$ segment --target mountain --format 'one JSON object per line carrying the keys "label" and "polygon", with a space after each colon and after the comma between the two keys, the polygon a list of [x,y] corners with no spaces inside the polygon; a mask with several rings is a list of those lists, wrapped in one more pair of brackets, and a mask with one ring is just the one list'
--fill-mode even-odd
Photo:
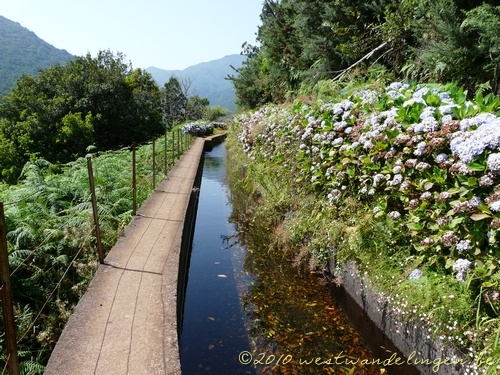
{"label": "mountain", "polygon": [[230,67],[239,68],[247,57],[237,54],[232,54],[216,60],[200,63],[189,67],[183,70],[165,70],[154,67],[150,67],[146,69],[160,86],[163,86],[170,78],[173,75],[180,79],[188,79],[191,83],[191,95],[197,95],[208,98],[211,106],[219,105],[232,111],[236,111],[235,94],[232,82],[225,79],[228,75],[234,75],[235,71]]}
{"label": "mountain", "polygon": [[[65,50],[58,49],[36,36],[36,34],[17,23],[0,15],[0,95],[7,94],[22,74],[36,75],[40,69],[46,68],[57,63],[64,64],[75,57]],[[234,75],[235,71],[231,67],[239,68],[246,57],[238,54],[226,56],[220,59],[194,65],[182,70],[167,70],[151,67],[146,69],[161,87],[174,75],[181,79],[188,79],[191,83],[190,94],[208,98],[212,106],[219,105],[232,111],[236,110],[235,99],[235,94],[232,82],[225,79],[228,75]]]}
{"label": "mountain", "polygon": [[46,68],[57,63],[64,64],[74,57],[65,50],[61,50],[54,47],[41,39],[34,33],[19,24],[0,15],[0,95],[6,95],[15,84],[17,79],[24,73],[31,75],[36,75],[39,69]]}

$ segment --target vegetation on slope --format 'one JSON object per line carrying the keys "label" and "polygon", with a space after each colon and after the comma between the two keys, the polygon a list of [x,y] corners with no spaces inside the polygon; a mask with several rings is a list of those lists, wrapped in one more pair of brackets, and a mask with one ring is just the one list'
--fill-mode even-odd
{"label": "vegetation on slope", "polygon": [[[20,356],[23,374],[41,374],[50,353],[76,304],[85,291],[98,265],[97,252],[86,158],[79,158],[69,163],[56,165],[42,159],[31,160],[24,167],[20,182],[16,185],[0,185],[0,201],[5,202],[5,212],[8,235],[9,261],[11,269]],[[93,162],[102,243],[105,253],[111,248],[132,217],[133,200],[132,189],[132,156],[129,148],[116,151],[109,151],[94,155]],[[146,200],[152,189],[152,143],[137,148],[137,201],[139,205]],[[158,176],[169,171],[161,169],[166,163],[163,137],[157,144],[155,152]],[[171,133],[167,133],[168,162],[171,166],[175,158],[172,149],[177,153],[177,141],[173,143]],[[1,350],[0,359],[5,362],[5,351]],[[0,348],[6,347],[1,336]]]}
{"label": "vegetation on slope", "polygon": [[140,143],[162,134],[175,123],[188,120],[196,120],[216,113],[208,109],[209,103],[206,98],[195,97],[187,98],[176,78],[172,78],[161,88],[157,86],[150,74],[140,69],[133,69],[121,54],[115,55],[108,51],[102,51],[95,57],[78,57],[64,65],[56,65],[40,70],[37,76],[23,75],[9,94],[3,97],[0,106],[0,179],[14,184],[26,162],[34,158],[42,158],[54,163],[65,163],[85,154],[89,146],[96,147],[99,151],[114,150],[130,145],[134,142]]}
{"label": "vegetation on slope", "polygon": [[220,106],[230,111],[234,112],[236,109],[234,88],[231,82],[225,79],[227,75],[233,73],[235,69],[240,68],[242,63],[247,57],[238,54],[234,54],[212,61],[200,63],[189,67],[183,70],[167,70],[151,67],[146,69],[153,77],[158,84],[162,87],[172,77],[177,77],[179,80],[188,82],[190,87],[191,94],[198,95],[206,98],[210,101],[211,105]]}
{"label": "vegetation on slope", "polygon": [[381,292],[400,321],[422,321],[429,326],[429,335],[461,351],[469,364],[465,369],[473,373],[478,365],[498,365],[500,322],[500,240],[498,232],[500,227],[500,116],[498,96],[478,94],[469,102],[465,91],[454,84],[442,85],[418,85],[414,82],[385,83],[381,74],[368,84],[353,81],[346,85],[322,82],[330,90],[316,101],[298,102],[285,106],[267,105],[255,112],[242,115],[234,121],[233,131],[248,158],[240,163],[246,170],[248,186],[258,202],[256,210],[265,211],[264,217],[274,218],[275,235],[284,247],[295,249],[295,261],[307,260],[312,268],[324,268],[332,256],[339,265],[354,260],[362,272],[369,276],[375,290]]}
{"label": "vegetation on slope", "polygon": [[500,357],[499,341],[500,277],[499,263],[500,191],[499,171],[500,129],[498,93],[500,89],[498,35],[500,28],[500,8],[497,0],[474,3],[459,0],[361,1],[315,1],[265,0],[263,6],[257,46],[245,44],[243,52],[248,58],[233,78],[239,108],[260,110],[240,117],[235,122],[240,144],[249,159],[240,161],[248,176],[245,182],[258,200],[257,209],[275,221],[277,242],[295,249],[297,263],[307,258],[312,268],[324,267],[332,257],[341,264],[352,260],[372,280],[374,289],[382,292],[396,315],[404,321],[424,321],[429,327],[429,335],[459,349],[470,362],[469,372],[486,367]]}
{"label": "vegetation on slope", "polygon": [[43,69],[55,64],[63,64],[75,58],[71,54],[64,50],[60,50],[52,46],[36,36],[35,34],[17,23],[0,16],[0,95],[6,95],[15,84],[16,80],[23,74],[35,75],[39,69]]}
{"label": "vegetation on slope", "polygon": [[498,37],[500,30],[500,9],[498,1],[492,0],[477,2],[458,0],[408,0],[404,1],[386,0],[375,1],[355,0],[351,1],[299,0],[265,0],[261,14],[262,23],[257,32],[258,46],[246,45],[243,53],[249,56],[239,71],[239,76],[231,78],[235,85],[238,105],[243,108],[255,108],[264,103],[282,101],[290,97],[296,97],[300,90],[308,90],[323,79],[339,79],[354,67],[370,66],[375,63],[381,64],[400,79],[415,79],[421,82],[429,81],[442,83],[455,81],[473,93],[478,86],[484,85],[494,93],[500,93],[500,53]]}

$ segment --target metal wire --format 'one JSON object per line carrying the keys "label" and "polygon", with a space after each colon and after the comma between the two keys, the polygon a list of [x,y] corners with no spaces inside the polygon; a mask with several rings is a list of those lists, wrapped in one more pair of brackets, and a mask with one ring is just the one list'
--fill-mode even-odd
{"label": "metal wire", "polygon": [[72,266],[73,263],[81,252],[82,248],[80,248],[71,261],[68,266],[64,273],[58,282],[55,287],[49,295],[47,299],[43,305],[35,318],[31,323],[30,325],[17,342],[19,344],[21,340],[23,340],[30,331],[40,316],[43,310],[50,300],[57,289],[58,289],[64,278],[69,271]]}
{"label": "metal wire", "polygon": [[3,369],[1,375],[7,374],[6,373],[7,369],[9,361],[10,361],[11,354],[9,352],[9,354],[6,361]]}

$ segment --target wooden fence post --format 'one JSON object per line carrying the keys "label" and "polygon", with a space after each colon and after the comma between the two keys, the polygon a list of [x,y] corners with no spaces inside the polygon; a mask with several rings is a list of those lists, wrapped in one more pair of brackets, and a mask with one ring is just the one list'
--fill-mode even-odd
{"label": "wooden fence post", "polygon": [[90,154],[86,156],[88,169],[89,178],[91,194],[93,213],[94,221],[96,229],[96,234],[97,246],[99,261],[102,265],[104,263],[104,259],[101,242],[100,229],[98,214],[97,202],[96,198],[94,180],[93,172],[92,167],[92,157]]}
{"label": "wooden fence post", "polygon": [[132,183],[133,203],[133,216],[137,215],[136,214],[137,208],[137,196],[136,175],[136,146],[135,141],[132,145]]}
{"label": "wooden fence post", "polygon": [[154,191],[156,187],[156,164],[155,147],[155,138],[153,138],[152,147],[153,159],[152,157],[153,169],[153,186],[152,190]]}
{"label": "wooden fence post", "polygon": [[172,127],[172,159],[172,167],[175,163],[175,158],[176,160],[175,153],[175,131]]}
{"label": "wooden fence post", "polygon": [[181,130],[182,147],[181,148],[183,154],[186,149],[185,144],[186,141],[185,138],[185,132],[184,132]]}
{"label": "wooden fence post", "polygon": [[0,265],[1,293],[3,312],[4,325],[7,355],[7,367],[10,375],[20,375],[19,360],[17,346],[15,321],[14,317],[12,297],[12,289],[10,277],[10,270],[8,258],[8,252],[6,236],[6,228],[3,202],[0,202]]}
{"label": "wooden fence post", "polygon": [[165,176],[167,175],[168,165],[167,144],[167,128],[165,128],[165,160]]}
{"label": "wooden fence post", "polygon": [[177,133],[177,147],[178,157],[180,158],[181,153],[180,152],[180,128],[178,128],[177,131],[178,135]]}

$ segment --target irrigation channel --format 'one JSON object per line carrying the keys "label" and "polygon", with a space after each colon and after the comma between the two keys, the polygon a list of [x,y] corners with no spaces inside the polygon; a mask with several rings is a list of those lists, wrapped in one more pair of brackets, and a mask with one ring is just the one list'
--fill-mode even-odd
{"label": "irrigation channel", "polygon": [[369,344],[352,325],[346,313],[339,308],[328,288],[318,275],[295,267],[283,252],[269,247],[269,230],[255,223],[251,225],[245,212],[238,212],[234,197],[238,195],[229,191],[226,173],[226,151],[223,143],[205,152],[199,199],[187,276],[179,337],[181,366],[183,375],[208,374],[353,374],[410,373],[389,365],[384,369],[372,363],[379,358],[365,343]]}

